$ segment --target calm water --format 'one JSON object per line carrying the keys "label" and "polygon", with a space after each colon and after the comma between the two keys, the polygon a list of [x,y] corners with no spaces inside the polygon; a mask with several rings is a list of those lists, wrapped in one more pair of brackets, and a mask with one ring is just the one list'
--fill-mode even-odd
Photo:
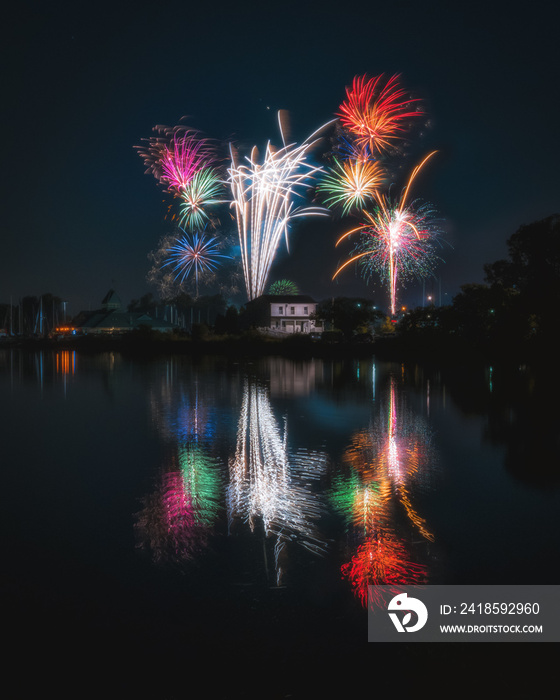
{"label": "calm water", "polygon": [[[430,371],[414,366],[368,361],[293,361],[274,357],[246,363],[220,358],[167,357],[148,361],[129,360],[117,354],[85,356],[66,351],[30,354],[6,350],[0,356],[2,455],[2,508],[4,631],[10,641],[21,687],[67,687],[111,676],[114,697],[139,697],[150,681],[150,698],[180,697],[195,677],[205,678],[212,690],[201,697],[298,697],[302,686],[287,677],[296,668],[314,688],[330,684],[328,668],[348,669],[378,660],[392,673],[414,661],[418,670],[432,661],[431,650],[375,649],[368,643],[363,596],[368,583],[558,583],[560,571],[558,515],[560,502],[557,415],[549,406],[556,393],[525,370]],[[241,671],[269,665],[277,671],[261,691],[257,677]],[[448,650],[448,662],[462,663],[455,650]]]}

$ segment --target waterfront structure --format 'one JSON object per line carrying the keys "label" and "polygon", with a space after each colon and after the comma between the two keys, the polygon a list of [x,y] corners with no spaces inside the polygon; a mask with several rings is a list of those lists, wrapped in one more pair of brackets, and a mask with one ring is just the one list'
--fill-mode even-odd
{"label": "waterfront structure", "polygon": [[83,311],[73,320],[72,325],[77,331],[86,334],[120,334],[137,330],[141,327],[146,327],[156,331],[168,333],[172,332],[174,326],[162,318],[156,318],[145,312],[128,312],[124,307],[117,293],[111,289],[104,298],[101,304],[101,308],[93,311]]}

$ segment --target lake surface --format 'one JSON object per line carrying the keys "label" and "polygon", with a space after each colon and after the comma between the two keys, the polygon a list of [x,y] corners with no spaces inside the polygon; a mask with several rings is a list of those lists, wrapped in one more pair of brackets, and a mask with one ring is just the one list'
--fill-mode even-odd
{"label": "lake surface", "polygon": [[[304,682],[316,690],[335,681],[332,672],[379,663],[393,674],[402,666],[423,670],[437,653],[428,648],[409,650],[403,645],[368,645],[364,598],[368,583],[551,584],[560,581],[559,532],[560,478],[556,390],[526,369],[437,370],[371,360],[295,361],[272,356],[244,363],[236,358],[172,356],[140,361],[114,354],[82,355],[69,351],[28,353],[7,349],[0,354],[4,630],[22,690],[18,697],[30,697],[34,686],[69,691],[111,677],[112,697],[153,697],[186,697],[186,688],[199,677],[212,689],[196,697],[298,697]],[[262,689],[255,668],[275,669]],[[446,649],[447,663],[463,664],[457,649]]]}

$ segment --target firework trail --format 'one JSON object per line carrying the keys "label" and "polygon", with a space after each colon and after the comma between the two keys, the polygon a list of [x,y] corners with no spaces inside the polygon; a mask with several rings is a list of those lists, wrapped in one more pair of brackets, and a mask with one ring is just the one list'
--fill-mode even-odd
{"label": "firework trail", "polygon": [[333,280],[350,264],[359,260],[366,275],[370,276],[374,270],[389,283],[391,314],[395,316],[397,281],[416,277],[422,278],[430,274],[434,268],[436,259],[433,244],[439,233],[432,209],[426,204],[420,205],[416,202],[408,203],[408,196],[414,180],[425,164],[437,152],[435,151],[426,156],[412,172],[399,200],[394,204],[387,195],[377,196],[377,205],[372,212],[364,211],[365,223],[340,237],[336,245],[354,233],[362,232],[355,254],[335,271]]}
{"label": "firework trail", "polygon": [[319,140],[317,136],[322,127],[300,145],[286,145],[281,119],[279,119],[280,129],[284,146],[277,151],[268,142],[262,163],[257,162],[257,148],[253,148],[250,157],[246,157],[247,164],[239,164],[231,146],[231,166],[228,170],[229,180],[237,222],[243,268],[248,299],[252,300],[263,294],[273,260],[283,235],[287,243],[288,225],[293,218],[314,215],[329,215],[325,209],[318,207],[294,207],[295,196],[302,196],[300,191],[309,186],[313,175],[323,168],[306,163],[306,157],[310,150]]}

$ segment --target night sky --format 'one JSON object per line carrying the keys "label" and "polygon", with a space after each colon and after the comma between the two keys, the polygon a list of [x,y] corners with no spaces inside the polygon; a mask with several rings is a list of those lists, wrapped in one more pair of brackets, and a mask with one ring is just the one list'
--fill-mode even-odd
{"label": "night sky", "polygon": [[[153,289],[147,284],[148,254],[169,230],[163,193],[134,150],[157,124],[174,125],[186,114],[189,124],[226,145],[231,139],[243,146],[280,144],[275,112],[288,109],[294,138],[301,140],[334,116],[355,74],[401,73],[403,84],[424,101],[430,124],[416,133],[401,164],[404,174],[430,149],[440,150],[417,184],[415,195],[431,202],[445,220],[445,240],[435,290],[447,304],[463,283],[483,281],[483,264],[506,256],[506,239],[520,226],[560,211],[558,113],[559,97],[558,12],[550,2],[515,3],[371,2],[348,3],[148,3],[18,3],[3,30],[3,83],[2,254],[0,258],[0,302],[50,292],[68,301],[68,312],[97,307],[110,286],[116,289],[125,303]],[[360,281],[350,270],[338,284],[329,282],[338,262],[350,251],[334,250],[336,231],[350,228],[347,221],[328,224],[320,219],[295,222],[290,233],[291,254],[281,253],[270,278],[289,277],[316,299],[347,294],[368,295],[385,304],[387,294]],[[411,305],[421,304],[421,285],[410,285],[401,297]],[[231,228],[225,207],[224,226]]]}

